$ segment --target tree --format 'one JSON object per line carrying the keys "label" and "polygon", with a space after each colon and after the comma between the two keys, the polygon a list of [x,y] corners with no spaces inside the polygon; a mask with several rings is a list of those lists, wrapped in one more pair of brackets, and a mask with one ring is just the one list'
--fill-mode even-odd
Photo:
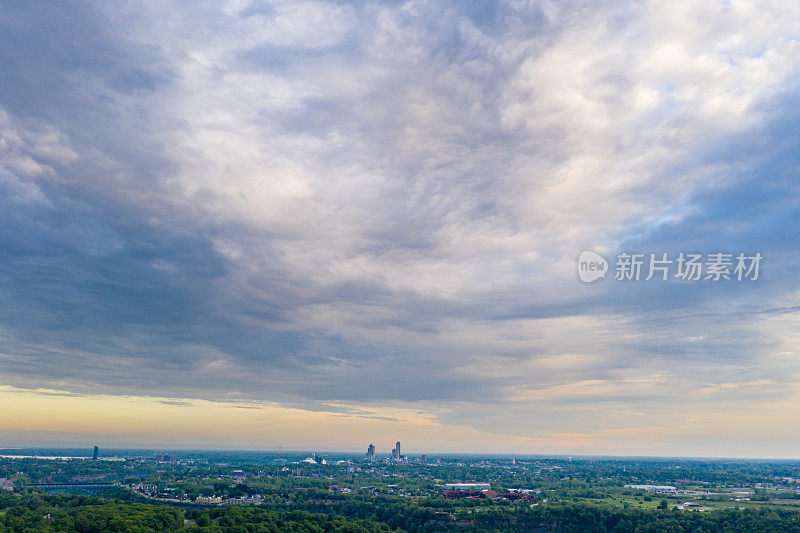
{"label": "tree", "polygon": [[208,513],[207,512],[203,512],[197,517],[196,522],[198,526],[205,527],[211,525],[211,521]]}

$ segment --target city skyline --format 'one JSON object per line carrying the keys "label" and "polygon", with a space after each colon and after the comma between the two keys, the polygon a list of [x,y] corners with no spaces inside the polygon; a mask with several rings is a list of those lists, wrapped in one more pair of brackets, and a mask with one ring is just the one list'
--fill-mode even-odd
{"label": "city skyline", "polygon": [[0,19],[0,447],[88,445],[179,448],[351,450],[363,454],[367,443],[400,442],[422,452],[797,458],[800,438],[800,232],[800,107],[800,4],[766,1],[516,2],[357,2],[240,0],[234,2],[2,3]]}

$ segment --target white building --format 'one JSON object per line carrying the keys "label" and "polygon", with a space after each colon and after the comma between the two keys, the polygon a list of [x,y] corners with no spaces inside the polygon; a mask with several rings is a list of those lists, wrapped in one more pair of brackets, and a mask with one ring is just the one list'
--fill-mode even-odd
{"label": "white building", "polygon": [[447,489],[452,490],[471,490],[475,491],[486,490],[490,489],[491,487],[490,483],[451,483],[442,485]]}

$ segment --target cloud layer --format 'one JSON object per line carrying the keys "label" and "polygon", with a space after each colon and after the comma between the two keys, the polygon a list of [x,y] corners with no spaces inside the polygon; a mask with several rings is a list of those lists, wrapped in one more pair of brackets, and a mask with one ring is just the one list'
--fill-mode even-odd
{"label": "cloud layer", "polygon": [[[650,433],[688,453],[720,454],[733,416],[745,409],[780,410],[797,400],[798,368],[798,140],[799,7],[777,2],[500,2],[490,7],[478,2],[244,2],[149,2],[92,8],[68,1],[53,5],[8,2],[0,8],[0,50],[4,79],[0,87],[0,366],[4,386],[82,393],[261,402],[312,411],[378,413],[389,408],[413,409],[441,423],[528,438],[532,448],[578,439],[590,451],[614,451],[622,440]],[[654,252],[761,252],[765,258],[760,280],[751,283],[603,282],[589,286],[577,282],[574,259],[583,250]],[[778,436],[752,453],[781,453]],[[685,413],[699,409],[706,413],[700,422]]]}

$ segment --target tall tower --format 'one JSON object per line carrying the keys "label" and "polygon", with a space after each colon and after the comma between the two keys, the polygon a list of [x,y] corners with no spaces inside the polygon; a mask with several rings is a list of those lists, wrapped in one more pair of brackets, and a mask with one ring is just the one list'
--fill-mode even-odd
{"label": "tall tower", "polygon": [[99,450],[98,446],[95,445],[93,449],[93,457],[92,455],[93,460],[98,460]]}
{"label": "tall tower", "polygon": [[366,453],[366,456],[367,460],[372,461],[374,460],[375,450],[375,448],[374,444],[369,444],[368,449]]}
{"label": "tall tower", "polygon": [[401,445],[400,440],[396,442],[395,450],[394,454],[397,461],[398,459],[398,462],[401,458]]}

